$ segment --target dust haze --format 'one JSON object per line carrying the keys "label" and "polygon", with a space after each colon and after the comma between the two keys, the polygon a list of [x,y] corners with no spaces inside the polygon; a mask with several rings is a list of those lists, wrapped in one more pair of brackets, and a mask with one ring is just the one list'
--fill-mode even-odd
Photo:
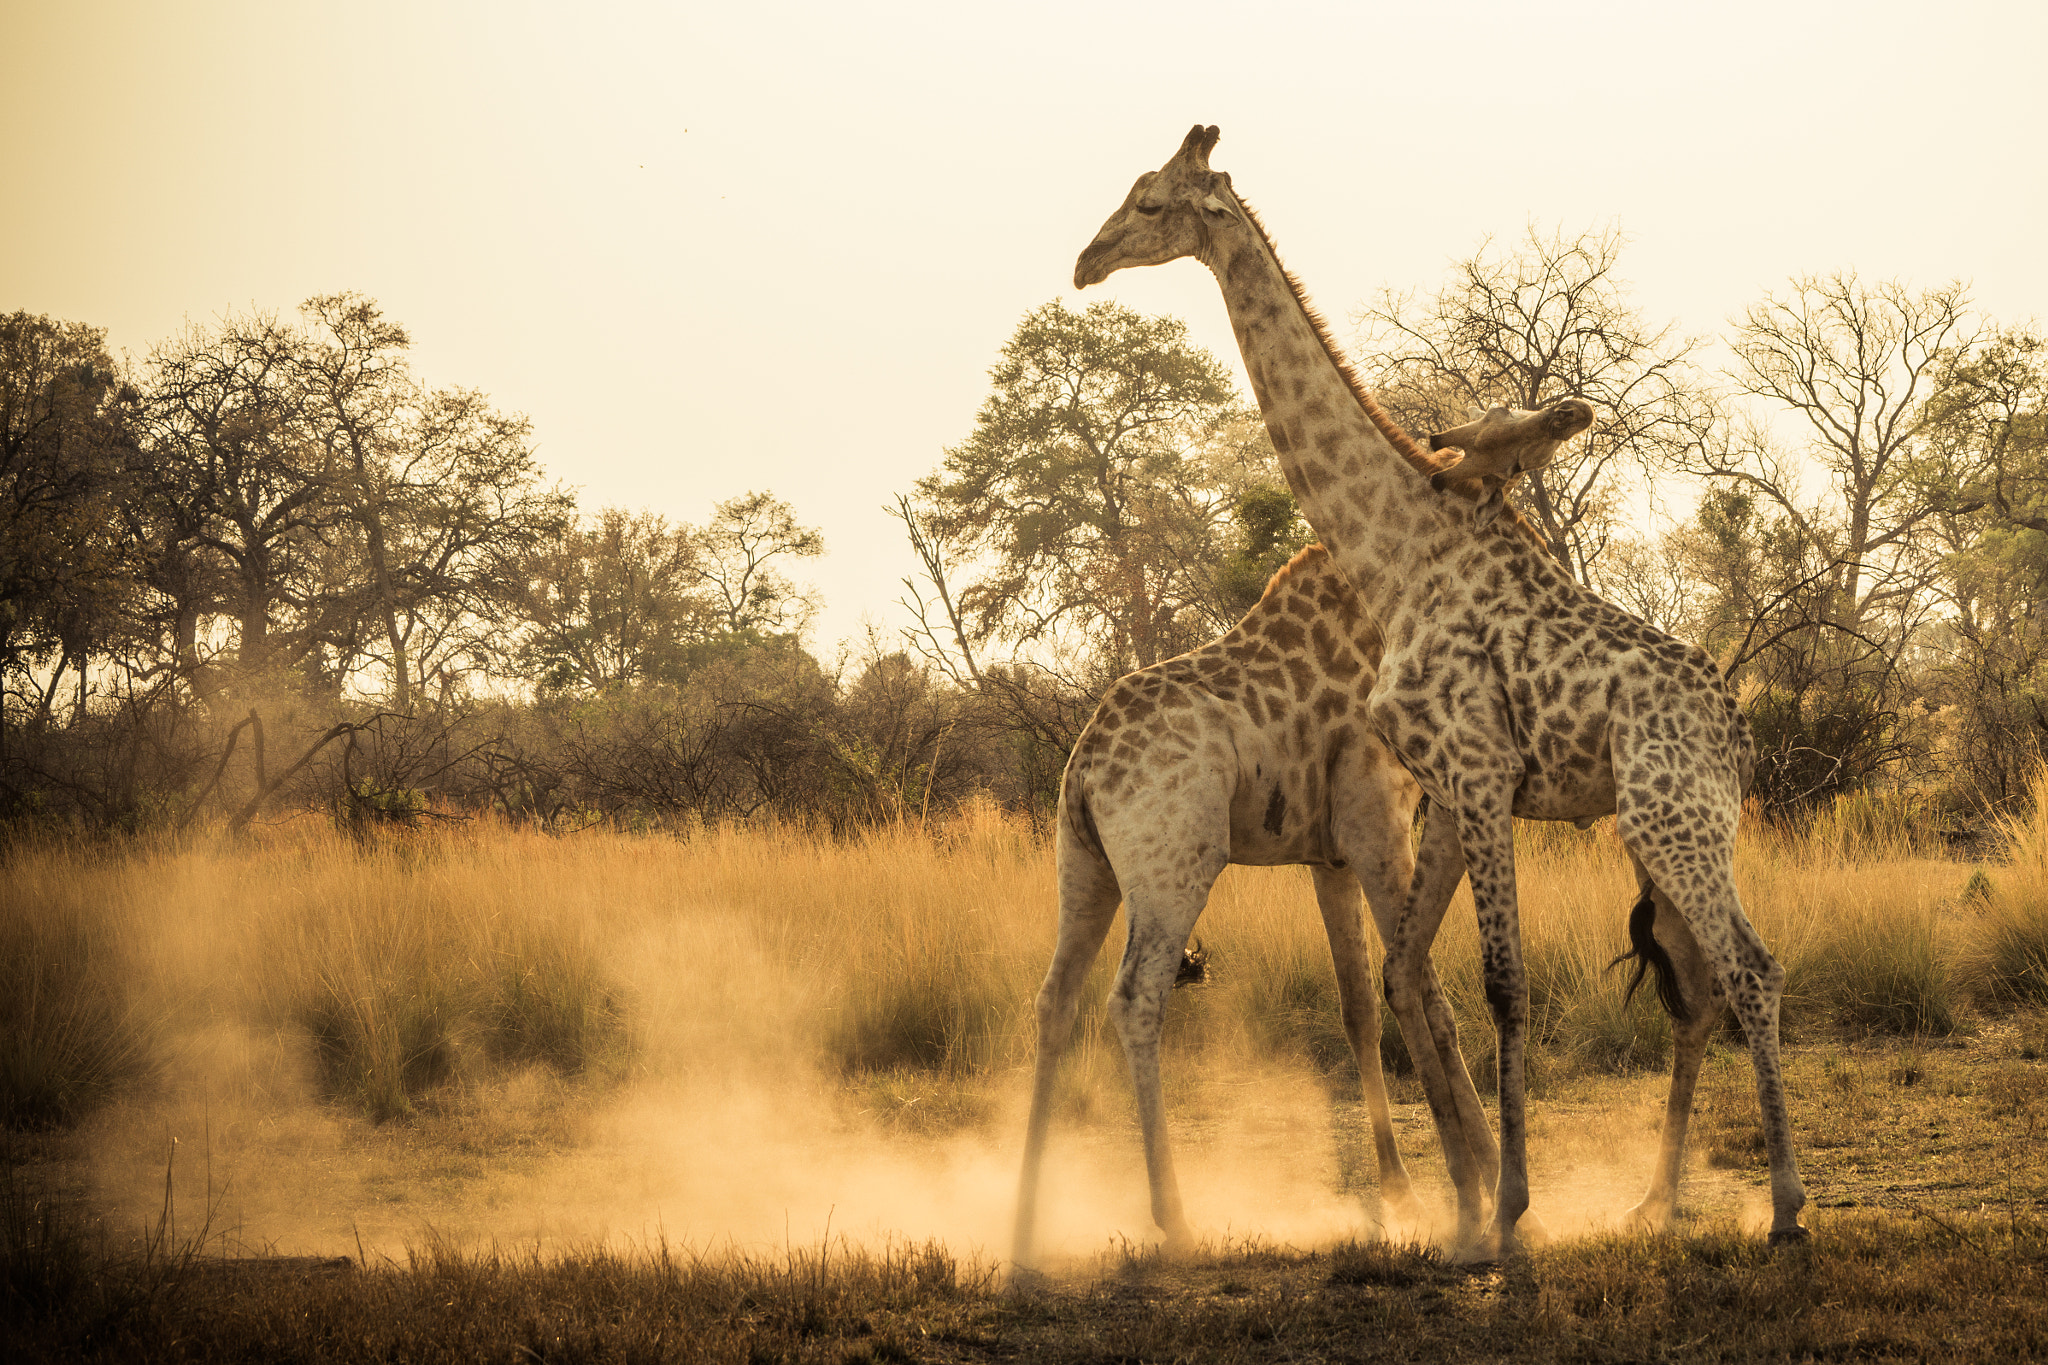
{"label": "dust haze", "polygon": [[[254,853],[177,853],[139,864],[26,865],[22,891],[69,902],[116,938],[129,1010],[148,1016],[153,1037],[151,1075],[99,1109],[74,1136],[81,1179],[114,1237],[137,1233],[164,1212],[167,1170],[178,1230],[208,1229],[228,1253],[393,1258],[432,1241],[464,1247],[685,1247],[704,1252],[941,1241],[955,1254],[999,1261],[1008,1248],[1029,1081],[1032,999],[1054,921],[1048,852],[993,823],[940,837],[846,844],[737,835],[686,842],[598,837],[588,844],[506,835],[374,854],[317,841]],[[1200,1235],[1219,1245],[1249,1241],[1305,1248],[1382,1235],[1427,1241],[1449,1237],[1451,1200],[1425,1107],[1411,1081],[1395,1082],[1399,1142],[1430,1214],[1422,1225],[1380,1226],[1375,1160],[1353,1072],[1258,1043],[1246,1023],[1270,977],[1327,978],[1327,954],[1304,878],[1233,869],[1202,925],[1219,963],[1218,984],[1175,995],[1164,1064],[1183,1193]],[[378,1124],[340,1094],[304,1021],[331,1015],[337,998],[394,1017],[457,979],[503,973],[508,959],[533,983],[544,969],[596,982],[624,1032],[617,1065],[571,1069],[492,1056],[473,1025],[485,1005],[444,1009],[442,1075],[416,1092],[410,1113]],[[1039,1235],[1052,1267],[1158,1241],[1122,1056],[1100,1016],[1117,934],[1092,977],[1053,1132]],[[1617,1105],[1611,1084],[1583,1103],[1565,1082],[1533,1107],[1533,1211],[1553,1236],[1610,1230],[1647,1184],[1664,1081],[1646,1073]],[[907,1030],[906,1013],[953,1038],[954,1060],[939,1065],[848,1066]],[[1747,1188],[1695,1162],[1687,1206],[1733,1213]]]}

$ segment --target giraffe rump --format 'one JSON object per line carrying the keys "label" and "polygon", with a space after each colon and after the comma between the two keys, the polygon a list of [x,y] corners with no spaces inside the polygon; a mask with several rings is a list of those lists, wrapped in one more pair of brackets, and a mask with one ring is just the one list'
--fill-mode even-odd
{"label": "giraffe rump", "polygon": [[1642,984],[1647,973],[1654,970],[1658,998],[1669,1015],[1680,1024],[1691,1022],[1693,1014],[1680,989],[1676,966],[1668,953],[1656,939],[1653,930],[1656,914],[1653,889],[1645,885],[1641,898],[1633,908],[1628,927],[1632,948],[1616,957],[1608,964],[1609,970],[1633,959],[1636,965],[1624,996],[1624,1004],[1628,1003]]}

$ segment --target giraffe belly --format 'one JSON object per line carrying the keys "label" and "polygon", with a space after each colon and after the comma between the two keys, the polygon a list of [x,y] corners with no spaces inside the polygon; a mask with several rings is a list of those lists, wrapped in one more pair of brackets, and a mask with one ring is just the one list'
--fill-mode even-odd
{"label": "giraffe belly", "polygon": [[1326,862],[1331,856],[1328,796],[1319,772],[1307,766],[1284,768],[1267,764],[1255,764],[1240,773],[1230,812],[1230,862],[1246,865],[1267,866]]}
{"label": "giraffe belly", "polygon": [[1604,765],[1590,773],[1574,773],[1568,776],[1544,773],[1526,774],[1516,790],[1512,810],[1517,818],[1536,820],[1576,820],[1612,814],[1616,809],[1617,791],[1611,768]]}

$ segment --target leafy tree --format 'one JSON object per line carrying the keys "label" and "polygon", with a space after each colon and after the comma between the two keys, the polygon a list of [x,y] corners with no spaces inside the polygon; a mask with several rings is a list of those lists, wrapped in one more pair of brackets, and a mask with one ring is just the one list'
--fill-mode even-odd
{"label": "leafy tree", "polygon": [[2025,798],[2034,767],[2048,752],[2048,342],[2027,327],[1995,332],[1976,347],[1952,353],[1927,406],[1911,495],[1931,512],[1923,529],[1941,560],[1935,583],[1946,608],[1930,643],[1935,692],[1953,718],[1949,757],[1960,775],[1986,800],[2001,802]]}
{"label": "leafy tree", "polygon": [[1298,505],[1290,490],[1280,484],[1262,484],[1251,487],[1238,500],[1233,513],[1237,543],[1218,568],[1216,582],[1219,609],[1225,616],[1240,617],[1257,604],[1273,574],[1313,540],[1313,532],[1300,516]]}
{"label": "leafy tree", "polygon": [[981,575],[959,592],[958,605],[973,640],[1052,641],[1071,628],[1119,659],[1142,667],[1197,643],[1229,624],[1214,584],[1228,514],[1252,482],[1272,482],[1273,456],[1255,414],[1246,411],[1221,363],[1187,341],[1184,324],[1172,318],[1147,318],[1107,301],[1076,315],[1054,301],[1024,316],[991,373],[994,388],[966,441],[946,451],[943,470],[918,484],[919,499],[951,545],[980,559]]}
{"label": "leafy tree", "polygon": [[237,671],[252,676],[274,669],[319,675],[323,625],[332,614],[325,596],[360,581],[352,566],[332,563],[333,533],[348,511],[338,485],[348,474],[318,438],[298,371],[298,338],[271,315],[227,318],[216,333],[195,330],[157,349],[149,361],[141,420],[152,494],[178,543],[163,547],[167,553],[199,552],[219,566],[219,606],[233,620]]}
{"label": "leafy tree", "polygon": [[1897,710],[1902,680],[1896,653],[1830,620],[1840,542],[1812,538],[1812,523],[1796,521],[1746,490],[1723,486],[1708,489],[1691,523],[1672,539],[1698,590],[1686,633],[1714,654],[1744,696],[1760,754],[1754,790],[1767,804],[1790,807],[1854,789],[1908,753]]}
{"label": "leafy tree", "polygon": [[582,524],[568,526],[527,553],[520,562],[517,612],[526,628],[516,656],[519,670],[549,692],[584,690],[597,692],[642,680],[678,679],[686,673],[688,646],[709,637],[716,628],[717,610],[698,593],[697,551],[686,528],[672,528],[658,515],[606,508]]}
{"label": "leafy tree", "polygon": [[[0,317],[0,676],[9,687],[32,686],[37,692],[31,712],[46,720],[67,668],[79,693],[74,716],[83,708],[88,653],[112,629],[112,617],[131,590],[137,566],[132,547],[118,532],[117,509],[129,460],[132,390],[122,383],[98,329],[18,312]],[[46,683],[37,684],[28,665],[52,654],[56,668]]]}

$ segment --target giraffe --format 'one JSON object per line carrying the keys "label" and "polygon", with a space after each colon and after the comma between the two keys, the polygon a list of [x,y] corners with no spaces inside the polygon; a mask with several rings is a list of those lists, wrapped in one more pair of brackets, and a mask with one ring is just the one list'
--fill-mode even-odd
{"label": "giraffe", "polygon": [[[1156,1031],[1136,1018],[1135,973],[1181,962],[1183,947],[1223,865],[1309,865],[1335,968],[1343,1026],[1355,1057],[1374,1136],[1382,1203],[1405,1214],[1413,1210],[1412,1185],[1396,1149],[1379,1054],[1380,1017],[1358,904],[1361,886],[1383,937],[1391,931],[1414,869],[1409,832],[1420,791],[1366,723],[1364,707],[1377,671],[1381,640],[1351,585],[1320,545],[1306,548],[1273,576],[1259,601],[1233,630],[1204,646],[1128,675],[1108,689],[1074,747],[1062,779],[1056,839],[1060,912],[1057,946],[1037,1000],[1038,1042],[1013,1254],[1019,1267],[1033,1264],[1037,1193],[1059,1060],[1072,1033],[1083,979],[1099,952],[1120,900],[1128,906],[1127,948],[1110,1009],[1126,1047],[1145,1123],[1155,1218],[1176,1247],[1193,1240],[1173,1181],[1160,1111]],[[1497,1149],[1457,1045],[1457,1026],[1428,967],[1422,985],[1439,1060],[1455,1098],[1452,1123],[1440,1134],[1486,1168],[1497,1166]],[[1476,482],[1457,490],[1476,497]]]}
{"label": "giraffe", "polygon": [[[1082,980],[1099,951],[1120,898],[1130,908],[1125,968],[1151,954],[1188,961],[1181,949],[1223,863],[1310,865],[1336,971],[1342,1015],[1374,1134],[1383,1204],[1407,1214],[1413,1207],[1412,1185],[1395,1146],[1378,1052],[1379,1012],[1370,984],[1357,896],[1362,885],[1384,940],[1409,884],[1414,863],[1408,835],[1419,791],[1366,722],[1363,709],[1377,673],[1381,641],[1352,587],[1321,546],[1310,546],[1276,574],[1241,624],[1213,643],[1124,677],[1107,692],[1074,746],[1062,783],[1057,842],[1061,912],[1058,944],[1038,1000],[1039,1042],[1012,1260],[1031,1265],[1039,1180],[1059,1059],[1072,1032]],[[1454,1097],[1452,1118],[1439,1134],[1447,1149],[1467,1150],[1489,1181],[1498,1162],[1497,1148],[1458,1048],[1456,1023],[1426,962],[1423,988],[1431,1042]],[[1157,1055],[1140,1038],[1128,1048],[1142,1111],[1152,1115],[1155,1216],[1176,1245],[1192,1240],[1173,1181],[1158,1103]],[[1521,436],[1519,459],[1532,467],[1593,418],[1582,401],[1583,422],[1557,422],[1550,410],[1490,436],[1489,452]],[[1451,479],[1449,489],[1469,501],[1498,495],[1476,479]],[[1542,544],[1532,528],[1510,514],[1531,544]],[[1119,1012],[1118,1029],[1128,1034],[1134,1018]]]}
{"label": "giraffe", "polygon": [[1505,489],[1516,477],[1548,464],[1563,440],[1592,425],[1592,407],[1581,399],[1567,398],[1537,413],[1499,406],[1483,411],[1474,408],[1467,424],[1430,436],[1430,450],[1461,449],[1462,458],[1440,469],[1430,477],[1431,488],[1440,491],[1459,481],[1480,485],[1482,491],[1473,520],[1474,527],[1488,526],[1506,506]]}
{"label": "giraffe", "polygon": [[[1723,1000],[1734,1008],[1748,1040],[1771,1167],[1773,1246],[1808,1240],[1777,1046],[1784,974],[1741,909],[1731,859],[1740,805],[1754,768],[1754,743],[1733,695],[1709,657],[1598,598],[1500,520],[1479,528],[1465,505],[1430,491],[1428,457],[1389,439],[1376,409],[1230,179],[1207,164],[1219,130],[1197,125],[1159,171],[1142,174],[1075,263],[1075,287],[1087,288],[1118,270],[1195,257],[1215,275],[1265,422],[1296,500],[1379,627],[1385,650],[1368,705],[1369,719],[1421,788],[1428,807],[1414,878],[1386,951],[1386,996],[1407,1039],[1429,1036],[1421,970],[1457,879],[1469,872],[1479,923],[1486,994],[1498,1037],[1500,1159],[1492,1222],[1459,1251],[1473,1260],[1512,1252],[1528,1198],[1524,1057],[1528,1009],[1514,881],[1513,818],[1579,821],[1613,812],[1640,889],[1630,939],[1677,1003],[1672,1085],[1652,1188],[1630,1217],[1653,1228],[1671,1220],[1690,1102],[1711,1021]],[[1128,956],[1118,984],[1127,1015],[1153,1027],[1175,964],[1161,953]],[[1410,1047],[1440,1129],[1454,1121],[1456,1100],[1433,1048]],[[1463,1230],[1478,1225],[1482,1173],[1471,1153],[1448,1145]]]}

